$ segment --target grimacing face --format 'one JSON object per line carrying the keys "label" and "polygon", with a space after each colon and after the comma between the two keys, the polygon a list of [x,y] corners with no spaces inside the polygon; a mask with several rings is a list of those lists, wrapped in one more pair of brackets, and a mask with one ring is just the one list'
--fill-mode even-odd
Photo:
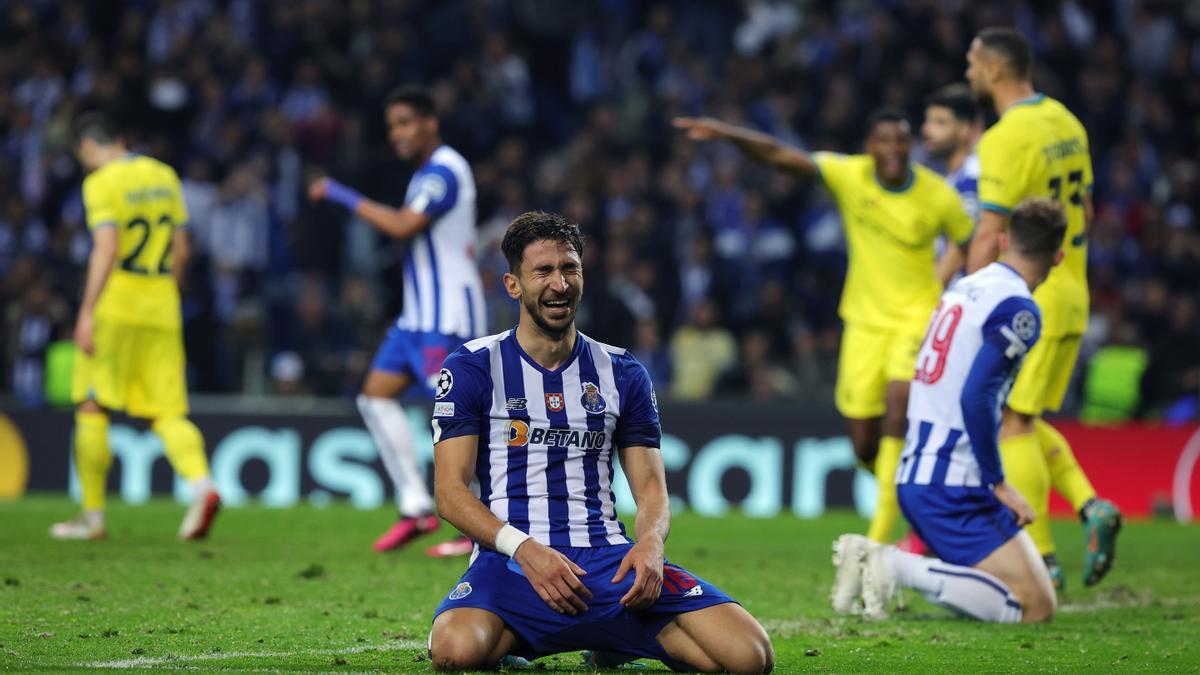
{"label": "grimacing face", "polygon": [[578,253],[565,242],[550,240],[538,240],[526,246],[518,275],[507,274],[510,279],[509,294],[519,300],[524,310],[541,330],[550,336],[561,336],[570,328],[576,316],[583,290],[582,262]]}
{"label": "grimacing face", "polygon": [[385,117],[387,124],[389,141],[398,157],[403,160],[410,161],[419,156],[428,148],[437,132],[437,119],[433,116],[423,116],[408,103],[398,102],[387,106]]}

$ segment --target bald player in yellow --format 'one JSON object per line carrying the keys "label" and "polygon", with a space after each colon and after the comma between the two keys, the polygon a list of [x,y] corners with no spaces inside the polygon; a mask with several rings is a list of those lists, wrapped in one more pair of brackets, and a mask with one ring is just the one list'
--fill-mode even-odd
{"label": "bald player in yellow", "polygon": [[178,177],[172,168],[152,158],[130,153],[109,120],[96,112],[81,116],[75,123],[76,153],[88,175],[83,184],[84,205],[93,242],[87,272],[85,289],[74,333],[77,349],[72,382],[72,399],[78,404],[73,440],[75,464],[81,486],[82,512],[76,519],[54,525],[49,532],[54,539],[98,539],[106,536],[104,513],[107,473],[113,461],[108,438],[108,411],[123,411],[133,417],[148,419],[175,471],[190,482],[193,499],[177,535],[184,540],[204,538],[221,503],[211,481],[201,433],[187,417],[188,409],[178,281],[189,253],[188,220]]}
{"label": "bald player in yellow", "polygon": [[1035,91],[1031,82],[1033,53],[1027,40],[1012,28],[988,28],[977,35],[969,49],[967,78],[980,103],[993,106],[1000,119],[984,133],[977,148],[982,172],[979,179],[980,221],[968,255],[969,274],[997,259],[999,235],[1006,230],[1011,208],[1028,197],[1051,197],[1062,203],[1068,218],[1063,261],[1033,294],[1043,316],[1042,337],[1027,357],[1006,403],[1000,433],[1000,448],[1008,479],[1030,502],[1038,516],[1028,528],[1059,589],[1065,580],[1057,560],[1047,517],[1050,486],[1064,496],[1078,512],[1085,528],[1084,585],[1097,584],[1113,565],[1116,536],[1123,522],[1120,513],[1111,502],[1100,500],[1065,439],[1042,418],[1043,413],[1060,409],[1088,321],[1087,228],[1092,216],[1093,177],[1087,134],[1078,119],[1059,102]]}
{"label": "bald player in yellow", "polygon": [[[963,249],[974,228],[956,191],[937,174],[908,160],[913,136],[908,122],[901,112],[884,108],[870,115],[864,154],[810,153],[783,144],[768,135],[708,118],[678,118],[674,123],[696,141],[728,139],[750,158],[807,180],[819,179],[834,197],[847,235],[849,264],[838,312],[845,324],[839,358],[835,403],[847,422],[854,452],[863,463],[874,469],[879,488],[877,507],[867,534],[872,540],[890,543],[899,512],[894,478],[904,444],[909,383],[914,376],[916,356],[930,316],[948,279],[960,268],[965,257]],[[950,243],[941,260],[936,259],[935,242],[943,234]]]}

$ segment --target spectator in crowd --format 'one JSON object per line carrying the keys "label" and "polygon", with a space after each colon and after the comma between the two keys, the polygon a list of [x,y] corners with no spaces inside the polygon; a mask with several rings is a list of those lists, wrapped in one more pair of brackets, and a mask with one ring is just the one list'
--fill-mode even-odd
{"label": "spectator in crowd", "polygon": [[[1186,3],[1054,2],[899,3],[692,2],[685,0],[589,1],[533,12],[527,3],[196,0],[103,3],[12,0],[0,20],[0,293],[6,319],[39,277],[48,291],[47,306],[76,305],[88,242],[81,224],[80,172],[62,141],[76,113],[98,107],[119,118],[137,148],[180,169],[200,246],[184,300],[193,386],[210,391],[268,391],[274,355],[293,349],[303,361],[302,389],[336,394],[345,387],[320,375],[322,362],[353,370],[358,346],[317,341],[300,349],[292,332],[311,308],[294,289],[321,285],[320,297],[361,300],[365,282],[373,308],[362,333],[376,338],[400,306],[403,284],[398,246],[301,199],[306,175],[331,172],[351,178],[376,200],[399,205],[406,180],[388,147],[367,140],[384,137],[381,100],[398,83],[429,85],[438,105],[444,138],[476,166],[480,224],[501,223],[531,207],[564,211],[588,236],[589,314],[579,318],[582,331],[653,352],[666,344],[673,389],[709,396],[718,377],[690,379],[688,356],[674,347],[696,337],[696,309],[708,302],[721,318],[709,330],[730,338],[729,360],[756,354],[766,333],[768,363],[806,384],[781,390],[781,396],[830,398],[840,329],[835,304],[845,267],[845,246],[835,212],[823,192],[753,168],[728,148],[690,146],[668,131],[670,118],[707,111],[815,150],[855,151],[865,112],[885,103],[904,109],[918,123],[927,94],[962,77],[967,41],[984,25],[1012,24],[1029,34],[1037,52],[1036,86],[1067,104],[1088,128],[1094,158],[1096,223],[1089,262],[1093,285],[1091,353],[1117,339],[1116,315],[1136,324],[1149,352],[1143,411],[1159,415],[1183,382],[1170,382],[1173,331],[1183,319],[1168,308],[1197,304],[1200,273],[1200,88],[1200,13]],[[479,251],[494,331],[511,326],[516,316],[499,283],[494,239]],[[0,368],[10,388],[18,351],[4,330]]]}

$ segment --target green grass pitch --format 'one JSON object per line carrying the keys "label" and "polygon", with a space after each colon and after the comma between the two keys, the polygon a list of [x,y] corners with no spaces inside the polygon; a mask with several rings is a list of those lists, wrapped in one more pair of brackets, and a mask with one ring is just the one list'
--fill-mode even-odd
{"label": "green grass pitch", "polygon": [[[108,541],[54,543],[45,536],[50,523],[73,515],[76,508],[61,496],[38,496],[0,505],[0,669],[60,672],[93,669],[117,669],[276,672],[429,671],[424,649],[431,611],[460,575],[466,561],[425,559],[426,540],[403,552],[381,555],[370,551],[371,540],[390,522],[388,511],[363,512],[339,505],[281,510],[246,508],[223,512],[208,543],[180,545],[173,537],[183,509],[163,500],[139,507],[111,504]],[[865,521],[841,512],[817,520],[675,517],[668,556],[738,597],[770,632],[777,651],[778,672],[963,672],[1032,671],[1063,672],[1200,672],[1200,529],[1161,521],[1128,523],[1120,542],[1117,567],[1098,588],[1084,589],[1080,580],[1081,536],[1077,523],[1064,521],[1053,524],[1069,577],[1059,616],[1048,626],[995,626],[960,620],[908,593],[908,610],[876,625],[832,615],[826,601],[831,580],[830,543],[840,532],[864,530]],[[563,672],[578,669],[577,653],[541,659],[544,669]],[[447,527],[436,538],[451,536]]]}

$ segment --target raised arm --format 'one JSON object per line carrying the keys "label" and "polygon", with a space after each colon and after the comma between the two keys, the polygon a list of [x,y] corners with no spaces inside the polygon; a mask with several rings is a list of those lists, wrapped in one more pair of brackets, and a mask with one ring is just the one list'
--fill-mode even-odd
{"label": "raised arm", "polygon": [[312,201],[329,200],[341,205],[381,232],[397,239],[410,239],[426,229],[433,220],[431,216],[420,212],[408,204],[398,209],[367,198],[355,190],[331,178],[321,177],[312,182],[309,187],[309,196]]}
{"label": "raised arm", "polygon": [[818,168],[810,155],[802,150],[789,146],[766,134],[711,118],[678,117],[672,122],[675,128],[685,130],[689,139],[699,141],[728,140],[732,142],[748,157],[763,164],[792,174],[803,179],[810,180],[818,175]]}

